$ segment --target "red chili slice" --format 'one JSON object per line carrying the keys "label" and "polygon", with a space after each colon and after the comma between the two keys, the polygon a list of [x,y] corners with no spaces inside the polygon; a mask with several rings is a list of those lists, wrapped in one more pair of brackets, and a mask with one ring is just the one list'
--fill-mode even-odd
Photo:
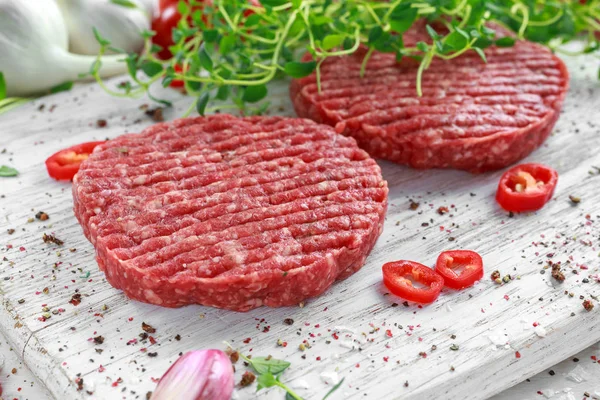
{"label": "red chili slice", "polygon": [[554,192],[558,178],[558,174],[554,169],[540,164],[531,163],[516,166],[504,173],[500,180],[496,196],[497,201],[501,207],[508,211],[518,212],[533,211],[541,209],[551,198]]}
{"label": "red chili slice", "polygon": [[57,180],[72,180],[79,169],[82,162],[87,159],[97,145],[104,143],[104,141],[98,141],[96,142],[89,142],[76,145],[60,151],[54,154],[47,159],[45,163],[48,171],[49,176]]}
{"label": "red chili slice", "polygon": [[[382,268],[383,272],[383,281],[386,287],[394,294],[407,300],[425,304],[431,303],[436,300],[444,285],[444,279],[437,273],[433,270],[419,263],[411,261],[401,260],[384,264]],[[412,277],[412,280],[423,285],[425,287],[415,287],[412,282],[408,277]]]}
{"label": "red chili slice", "polygon": [[[446,287],[459,290],[471,286],[483,277],[483,262],[481,257],[477,252],[466,250],[455,250],[442,252],[437,259],[435,271],[443,277]],[[458,269],[462,269],[460,273],[455,272]]]}

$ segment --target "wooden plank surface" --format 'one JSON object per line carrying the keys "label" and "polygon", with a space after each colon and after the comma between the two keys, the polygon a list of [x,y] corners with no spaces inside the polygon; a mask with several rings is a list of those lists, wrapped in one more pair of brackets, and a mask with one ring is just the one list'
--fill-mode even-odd
{"label": "wooden plank surface", "polygon": [[[306,398],[321,398],[331,386],[332,374],[346,379],[334,398],[416,398],[479,399],[497,393],[600,340],[600,305],[586,313],[580,297],[600,296],[598,277],[600,258],[600,171],[593,167],[600,167],[600,86],[595,78],[594,58],[567,59],[572,75],[571,90],[553,136],[526,161],[541,161],[558,169],[560,177],[555,197],[541,212],[511,217],[493,201],[500,172],[478,175],[454,171],[417,171],[385,162],[380,163],[390,187],[390,204],[384,232],[362,270],[301,307],[275,309],[261,308],[244,314],[198,306],[170,310],[131,301],[109,285],[97,267],[92,246],[86,241],[73,214],[70,185],[49,180],[42,162],[48,155],[69,145],[141,130],[153,122],[137,107],[146,102],[110,98],[93,85],[82,85],[69,92],[47,97],[0,118],[0,164],[14,165],[21,172],[20,177],[0,180],[0,329],[22,354],[25,362],[56,398],[143,398],[180,352],[202,348],[225,348],[224,339],[248,355],[271,355],[293,362],[282,378]],[[481,253],[487,273],[477,286],[460,292],[445,291],[433,305],[420,308],[387,294],[381,282],[381,264],[395,259],[413,259],[432,266],[440,251],[465,247]],[[273,86],[273,114],[293,115],[284,84]],[[548,260],[563,262],[567,281],[558,284],[545,269]],[[156,327],[156,345],[140,339],[142,321]],[[181,114],[190,100],[170,93],[177,106],[166,114],[168,120]],[[500,286],[488,278],[495,269],[516,279]],[[65,242],[62,248],[42,242],[43,233],[52,233]],[[235,399],[255,398],[255,386],[236,390]],[[283,393],[274,389],[259,392],[259,397],[281,399]],[[68,303],[77,290],[83,296],[79,306]],[[41,210],[51,217],[44,222],[33,218]],[[446,205],[451,213],[440,216],[435,210]],[[580,196],[581,204],[571,204],[568,195]],[[297,346],[306,340],[312,347],[302,352]],[[409,210],[410,200],[420,203],[418,210]],[[107,127],[97,128],[97,119],[106,119]],[[92,338],[103,335],[104,343],[98,345]],[[288,317],[295,321],[290,327],[282,322]],[[237,378],[246,369],[238,364]],[[278,339],[287,342],[286,348],[277,345]],[[82,377],[81,391],[75,382]]]}

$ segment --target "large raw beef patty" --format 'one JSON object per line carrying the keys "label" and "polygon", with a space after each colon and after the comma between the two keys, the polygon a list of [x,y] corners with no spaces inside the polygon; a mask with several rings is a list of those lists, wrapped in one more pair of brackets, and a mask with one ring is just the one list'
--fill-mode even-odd
{"label": "large raw beef patty", "polygon": [[136,300],[169,307],[175,307],[193,303],[244,311],[263,305],[275,307],[295,304],[323,292],[337,279],[345,278],[360,268],[381,232],[387,204],[387,186],[375,161],[356,145],[356,140],[339,135],[330,127],[307,120],[275,117],[237,118],[226,114],[206,117],[191,118],[155,125],[138,134],[127,134],[100,145],[82,165],[73,182],[75,213],[87,237],[96,248],[98,264],[111,284]]}
{"label": "large raw beef patty", "polygon": [[[334,126],[338,132],[356,138],[360,146],[373,156],[418,168],[454,168],[478,172],[505,167],[523,158],[543,143],[557,120],[568,86],[568,73],[563,62],[543,46],[518,40],[514,47],[503,48],[493,47],[485,49],[487,64],[472,50],[452,60],[434,59],[430,67],[424,71],[422,80],[423,96],[418,97],[416,87],[418,63],[406,57],[398,63],[394,54],[372,53],[364,77],[360,78],[360,70],[365,54],[365,48],[350,56],[327,59],[321,67],[321,92],[318,91],[315,74],[292,82],[291,97],[298,115]],[[429,39],[423,31],[408,32],[404,39],[407,46]]]}

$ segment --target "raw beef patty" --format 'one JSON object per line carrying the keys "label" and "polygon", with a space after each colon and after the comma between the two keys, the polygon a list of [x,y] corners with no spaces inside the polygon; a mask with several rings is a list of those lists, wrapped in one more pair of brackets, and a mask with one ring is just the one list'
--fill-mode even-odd
{"label": "raw beef patty", "polygon": [[[406,57],[398,63],[394,54],[374,53],[367,64],[366,74],[360,79],[360,69],[365,53],[364,48],[350,56],[327,59],[321,67],[322,92],[318,93],[315,75],[293,81],[291,85],[291,97],[298,115],[334,126],[338,132],[355,138],[360,146],[373,156],[418,168],[453,168],[479,172],[505,167],[523,158],[542,144],[550,133],[558,117],[568,86],[568,72],[562,61],[541,45],[519,40],[514,47],[505,48],[491,47],[486,49],[487,65],[473,50],[447,62],[436,57],[422,77],[423,97],[417,97],[416,86],[418,62]],[[428,40],[423,32],[411,32],[404,37],[408,47],[420,40]]]}
{"label": "raw beef patty", "polygon": [[303,119],[268,117],[237,118],[229,115],[182,119],[153,126],[138,134],[127,134],[100,145],[82,165],[73,182],[75,213],[86,236],[96,248],[98,264],[111,284],[133,299],[167,307],[175,307],[195,303],[245,312],[261,305],[276,307],[296,304],[309,297],[321,294],[336,280],[346,278],[360,268],[381,232],[386,209],[388,188],[375,161],[356,145],[355,140],[337,134],[331,127]]}

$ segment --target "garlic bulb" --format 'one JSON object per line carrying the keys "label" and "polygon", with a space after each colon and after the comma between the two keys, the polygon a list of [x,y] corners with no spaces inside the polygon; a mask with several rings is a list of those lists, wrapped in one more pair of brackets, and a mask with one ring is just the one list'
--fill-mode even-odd
{"label": "garlic bulb", "polygon": [[129,8],[115,4],[108,0],[56,0],[66,22],[69,35],[69,48],[73,53],[93,55],[98,53],[100,46],[93,35],[93,27],[97,29],[102,36],[110,41],[112,45],[128,52],[137,52],[142,49],[144,42],[141,32],[150,29],[150,16],[144,3],[138,0],[130,0],[140,8]]}
{"label": "garlic bulb", "polygon": [[[68,52],[68,36],[65,22],[56,2],[47,0],[0,0],[0,70],[5,76],[8,96],[26,96],[40,93],[62,83],[78,79],[80,75],[88,72],[96,56],[77,55]],[[125,73],[127,69],[125,63],[118,61],[123,59],[123,55],[103,56],[99,74],[104,77]]]}

